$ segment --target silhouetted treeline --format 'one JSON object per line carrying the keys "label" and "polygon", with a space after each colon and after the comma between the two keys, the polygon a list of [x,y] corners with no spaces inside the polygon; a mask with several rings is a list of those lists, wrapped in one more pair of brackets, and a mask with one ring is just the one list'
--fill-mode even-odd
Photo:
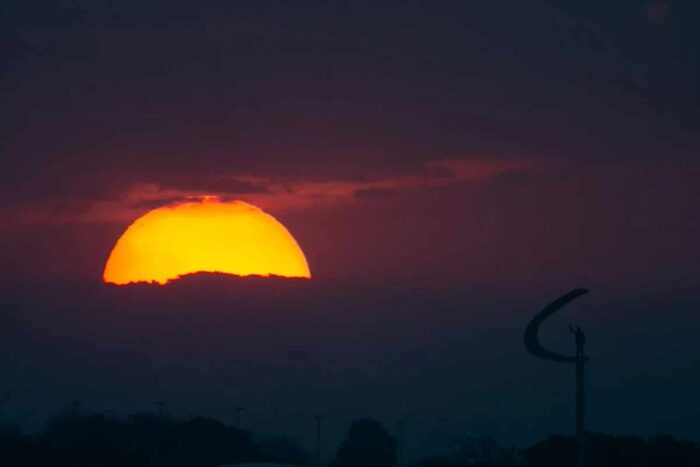
{"label": "silhouetted treeline", "polygon": [[[630,436],[615,436],[600,434],[589,434],[587,441],[587,457],[589,467],[700,467],[700,444],[688,441],[678,440],[670,436],[660,436],[645,438]],[[528,467],[541,467],[558,466],[562,467],[575,466],[575,439],[571,437],[551,436],[546,439],[537,443],[523,452]]]}
{"label": "silhouetted treeline", "polygon": [[[576,439],[572,437],[554,435],[536,443],[530,447],[522,450],[504,447],[491,438],[469,439],[457,442],[454,452],[449,455],[425,460],[417,463],[414,467],[576,467]],[[670,436],[661,436],[646,438],[631,436],[616,436],[601,434],[589,434],[587,438],[587,466],[592,467],[700,467],[700,444],[688,441],[678,440]]]}
{"label": "silhouetted treeline", "polygon": [[526,467],[521,450],[502,446],[499,442],[492,438],[488,437],[482,437],[480,438],[452,438],[452,448],[449,454],[425,460],[417,463],[414,467],[519,467]]}
{"label": "silhouetted treeline", "polygon": [[186,420],[171,419],[149,414],[132,415],[125,420],[101,415],[70,415],[59,417],[51,421],[46,431],[39,436],[26,436],[7,430],[0,434],[0,465],[16,465],[29,466],[49,465],[59,467],[138,467],[165,466],[188,467],[218,467],[222,465],[253,461],[299,461],[301,454],[296,450],[286,447],[277,452],[281,442],[269,445],[254,442],[248,432],[227,425],[219,421],[201,417],[196,417]]}
{"label": "silhouetted treeline", "polygon": [[[0,429],[0,466],[103,467],[160,467],[216,467],[243,462],[278,462],[301,466],[313,465],[306,451],[295,441],[282,437],[253,438],[250,433],[209,418],[177,419],[149,414],[140,414],[121,419],[102,415],[70,413],[52,420],[43,434],[29,436],[10,429]],[[575,438],[555,435],[538,442],[525,449],[504,447],[492,438],[454,438],[450,452],[443,455],[410,463],[411,467],[574,467],[576,450]],[[590,434],[587,445],[588,467],[700,467],[700,444],[664,436],[646,438]],[[400,467],[396,441],[379,421],[361,418],[350,425],[344,440],[328,465],[332,467]]]}

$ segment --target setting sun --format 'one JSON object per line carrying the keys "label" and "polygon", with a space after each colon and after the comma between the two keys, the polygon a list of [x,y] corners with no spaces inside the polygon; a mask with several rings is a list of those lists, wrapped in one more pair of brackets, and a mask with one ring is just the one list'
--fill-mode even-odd
{"label": "setting sun", "polygon": [[187,274],[199,272],[211,272],[245,276],[253,275],[310,278],[311,274],[304,253],[288,230],[275,218],[252,205],[240,201],[222,202],[215,198],[209,198],[199,201],[189,202],[154,209],[133,222],[121,236],[112,250],[104,269],[103,282],[121,285],[138,282],[153,282],[164,284]]}

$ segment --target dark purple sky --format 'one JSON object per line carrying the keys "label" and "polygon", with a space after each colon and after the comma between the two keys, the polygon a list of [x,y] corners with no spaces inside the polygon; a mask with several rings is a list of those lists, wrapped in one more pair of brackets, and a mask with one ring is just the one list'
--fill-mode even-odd
{"label": "dark purple sky", "polygon": [[[124,341],[144,304],[140,296],[127,302],[98,284],[103,265],[114,242],[132,220],[155,206],[203,193],[250,201],[275,215],[289,228],[306,252],[315,280],[293,306],[256,295],[245,306],[267,310],[268,324],[261,325],[251,311],[242,312],[241,325],[273,349],[298,346],[317,368],[303,396],[288,398],[305,409],[325,387],[324,371],[337,355],[346,371],[334,383],[348,386],[321,399],[329,411],[345,403],[352,414],[385,404],[400,387],[404,393],[427,391],[431,397],[404,400],[401,410],[470,419],[480,397],[501,397],[483,405],[482,420],[521,421],[501,435],[517,443],[569,427],[566,369],[530,360],[519,343],[521,328],[538,307],[574,286],[589,285],[596,315],[588,321],[592,351],[603,358],[592,395],[604,410],[591,417],[598,431],[670,432],[700,438],[688,413],[700,410],[688,391],[700,384],[691,369],[700,356],[693,334],[700,329],[692,311],[700,305],[700,189],[700,80],[698,8],[693,2],[625,1],[563,5],[555,1],[493,2],[279,2],[83,1],[67,2],[4,1],[0,7],[0,133],[2,160],[0,175],[0,277],[6,278],[8,326],[4,362],[14,368],[8,387],[23,398],[8,412],[19,422],[41,419],[59,404],[78,398],[126,411],[148,398],[149,364],[142,365],[120,391],[100,400],[103,368],[123,365],[121,350],[139,362],[160,362],[177,380],[182,353],[149,354],[142,342]],[[285,404],[286,388],[301,376],[287,367],[278,392],[256,375],[247,386],[250,404]],[[196,412],[196,400],[228,400],[212,375],[198,386],[168,395]],[[200,366],[209,358],[243,359],[255,367],[257,357],[235,345],[225,351],[205,344],[187,365]],[[151,323],[139,336],[168,345],[199,343],[197,332],[159,333]],[[407,354],[400,364],[364,372],[360,364],[398,350]],[[314,342],[308,349],[284,333],[291,312],[300,337]],[[190,309],[165,323],[204,319],[203,329],[219,328]],[[450,384],[458,372],[482,374],[485,386],[470,386],[467,375]],[[61,388],[53,398],[26,390],[35,385]],[[548,408],[538,391],[557,393],[560,406]],[[170,308],[160,298],[149,306],[165,317]],[[232,311],[222,329],[236,331],[238,313]],[[416,349],[434,346],[438,356],[431,362]],[[51,365],[38,356],[59,348]],[[619,404],[636,400],[648,413]],[[376,376],[378,385],[350,390]],[[412,379],[403,379],[413,359],[417,360]],[[373,338],[343,341],[349,332]],[[310,338],[317,320],[328,324]],[[95,338],[108,328],[115,333],[105,340]],[[80,303],[80,314],[65,306],[61,303]],[[534,421],[530,412],[554,411]],[[36,403],[38,415],[22,417]],[[432,396],[445,407],[431,407]]]}

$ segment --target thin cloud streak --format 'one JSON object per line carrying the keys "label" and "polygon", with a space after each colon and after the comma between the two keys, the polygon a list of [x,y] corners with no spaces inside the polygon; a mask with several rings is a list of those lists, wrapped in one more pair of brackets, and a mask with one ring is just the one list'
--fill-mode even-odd
{"label": "thin cloud streak", "polygon": [[74,223],[118,223],[131,221],[146,212],[157,207],[207,196],[215,196],[223,200],[244,200],[273,213],[297,210],[322,205],[359,202],[378,197],[365,196],[369,193],[381,193],[388,194],[407,190],[430,187],[445,187],[466,182],[474,182],[491,178],[508,172],[532,170],[539,166],[535,162],[521,160],[452,159],[426,163],[420,173],[396,175],[378,179],[350,181],[341,180],[323,181],[286,180],[243,174],[217,176],[215,180],[202,180],[189,183],[185,189],[180,182],[170,186],[153,183],[142,183],[133,185],[125,192],[111,199],[78,200],[71,206],[63,200],[52,200],[36,203],[29,209],[25,207],[19,212],[4,214],[17,224],[24,225]]}

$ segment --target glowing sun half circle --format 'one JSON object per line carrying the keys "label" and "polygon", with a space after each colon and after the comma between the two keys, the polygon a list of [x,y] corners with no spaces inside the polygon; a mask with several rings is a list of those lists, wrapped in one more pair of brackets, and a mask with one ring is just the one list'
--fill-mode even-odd
{"label": "glowing sun half circle", "polygon": [[222,202],[212,198],[154,209],[133,222],[120,237],[110,254],[103,273],[103,282],[121,285],[138,282],[153,282],[164,284],[187,274],[199,272],[210,272],[246,276],[254,275],[310,278],[311,274],[304,253],[288,230],[276,219],[255,206],[240,201]]}

